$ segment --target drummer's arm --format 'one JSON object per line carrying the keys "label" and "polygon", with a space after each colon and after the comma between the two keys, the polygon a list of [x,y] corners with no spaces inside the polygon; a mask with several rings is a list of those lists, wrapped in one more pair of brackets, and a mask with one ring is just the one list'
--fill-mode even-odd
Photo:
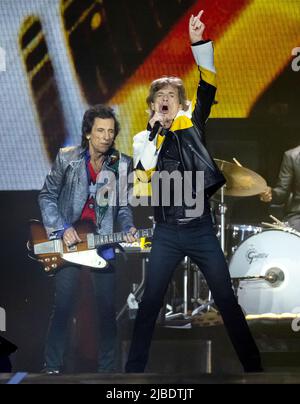
{"label": "drummer's arm", "polygon": [[280,170],[278,181],[276,187],[272,189],[272,202],[276,204],[281,204],[286,203],[290,195],[292,189],[292,185],[294,177],[292,156],[287,152],[285,152],[283,158]]}
{"label": "drummer's arm", "polygon": [[272,188],[268,187],[266,191],[260,195],[260,199],[264,202],[272,202],[279,205],[286,203],[288,199],[292,189],[293,175],[294,177],[292,156],[287,152],[285,152],[282,162],[279,175],[278,181],[276,187],[272,189]]}

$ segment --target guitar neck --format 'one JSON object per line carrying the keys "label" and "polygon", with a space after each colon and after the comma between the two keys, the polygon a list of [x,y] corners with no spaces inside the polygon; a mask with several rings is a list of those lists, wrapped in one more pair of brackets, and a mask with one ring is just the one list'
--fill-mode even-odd
{"label": "guitar neck", "polygon": [[[118,233],[114,233],[107,235],[101,235],[95,234],[94,237],[95,246],[96,248],[103,245],[114,244],[120,243],[122,242],[126,242],[126,235],[129,233],[123,232],[116,232]],[[143,229],[139,230],[135,233],[135,237],[137,238],[148,237],[152,237],[153,235],[153,228],[149,228],[147,229]]]}

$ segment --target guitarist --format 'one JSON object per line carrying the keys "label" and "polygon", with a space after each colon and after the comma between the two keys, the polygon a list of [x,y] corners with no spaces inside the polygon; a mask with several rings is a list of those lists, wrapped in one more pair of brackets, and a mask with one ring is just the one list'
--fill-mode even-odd
{"label": "guitarist", "polygon": [[[132,159],[114,148],[114,142],[120,130],[120,125],[112,109],[103,105],[96,105],[85,112],[82,124],[82,137],[81,146],[69,147],[60,149],[53,166],[45,181],[44,185],[39,195],[39,201],[43,222],[49,238],[62,238],[67,248],[81,241],[74,225],[78,220],[90,221],[94,223],[97,230],[100,234],[111,234],[114,230],[114,226],[117,221],[123,231],[128,232],[126,242],[134,242],[136,229],[133,224],[133,218],[131,209],[128,203],[118,203],[121,197],[117,191],[113,197],[115,203],[111,203],[103,189],[109,189],[109,183],[105,180],[107,173],[114,176],[116,182],[114,190],[118,190],[120,176],[128,176],[132,169]],[[68,332],[68,326],[76,299],[76,287],[79,281],[80,267],[73,264],[70,264],[57,272],[55,279],[55,296],[46,344],[45,353],[45,373],[50,374],[59,374],[63,369],[63,360]],[[101,251],[101,256],[109,262],[108,268],[99,272],[92,271],[95,292],[97,304],[99,329],[101,341],[98,357],[98,372],[113,372],[115,368],[116,324],[115,293],[115,272],[110,260],[114,259],[114,251],[111,247]],[[127,202],[129,194],[125,190]]]}

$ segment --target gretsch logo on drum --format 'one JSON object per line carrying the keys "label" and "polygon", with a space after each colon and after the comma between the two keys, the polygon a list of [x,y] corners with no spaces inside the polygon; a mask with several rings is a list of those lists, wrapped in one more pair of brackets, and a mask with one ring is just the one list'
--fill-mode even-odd
{"label": "gretsch logo on drum", "polygon": [[258,260],[259,259],[264,259],[268,257],[268,254],[264,253],[260,253],[253,247],[251,247],[246,253],[246,258],[250,265],[254,262]]}

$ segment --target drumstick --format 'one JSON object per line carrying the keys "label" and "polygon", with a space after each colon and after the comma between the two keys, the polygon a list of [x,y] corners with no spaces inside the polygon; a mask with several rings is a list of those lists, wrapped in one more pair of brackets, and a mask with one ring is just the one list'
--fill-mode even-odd
{"label": "drumstick", "polygon": [[234,157],[233,160],[239,167],[243,167],[238,160]]}
{"label": "drumstick", "polygon": [[271,219],[272,219],[278,224],[284,227],[286,227],[286,225],[282,222],[272,215],[269,215]]}
{"label": "drumstick", "polygon": [[283,229],[281,228],[283,227],[278,224],[274,224],[263,222],[261,222],[264,226],[272,228],[281,229]]}

